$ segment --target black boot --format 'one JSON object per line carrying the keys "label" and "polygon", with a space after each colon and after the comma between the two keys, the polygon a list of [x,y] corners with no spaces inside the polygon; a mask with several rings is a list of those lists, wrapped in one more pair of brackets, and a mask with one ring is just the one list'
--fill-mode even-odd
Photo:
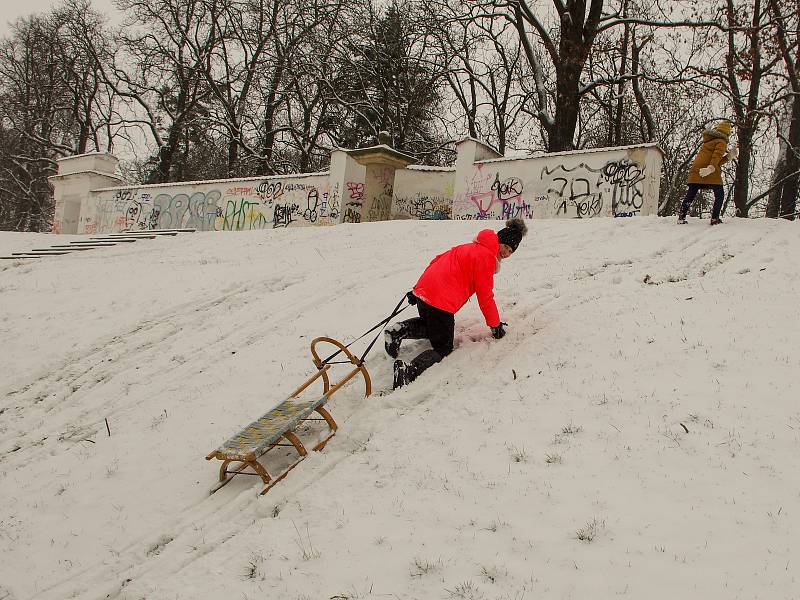
{"label": "black boot", "polygon": [[443,359],[443,356],[433,349],[429,349],[424,351],[412,360],[410,364],[414,367],[415,373],[415,378],[430,367]]}
{"label": "black boot", "polygon": [[435,350],[429,349],[421,353],[408,364],[398,359],[394,363],[394,373],[393,390],[413,382],[420,374],[433,365],[441,361],[443,357]]}
{"label": "black boot", "polygon": [[394,359],[398,356],[400,345],[403,339],[422,339],[427,337],[427,330],[423,318],[417,317],[395,324],[384,331],[386,353]]}
{"label": "black boot", "polygon": [[394,371],[393,380],[393,389],[397,389],[413,381],[414,377],[412,374],[413,366],[409,364],[405,363],[401,360],[395,360],[393,367]]}

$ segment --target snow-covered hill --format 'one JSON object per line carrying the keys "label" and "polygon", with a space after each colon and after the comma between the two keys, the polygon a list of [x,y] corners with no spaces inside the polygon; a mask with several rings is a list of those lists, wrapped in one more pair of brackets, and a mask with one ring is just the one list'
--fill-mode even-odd
{"label": "snow-covered hill", "polygon": [[[0,599],[356,599],[721,598],[797,598],[800,593],[800,446],[798,276],[800,237],[795,223],[731,220],[719,228],[697,220],[678,228],[671,219],[636,218],[531,222],[529,235],[496,277],[496,299],[510,332],[503,340],[491,340],[474,299],[457,315],[457,350],[410,386],[391,393],[391,362],[378,344],[367,361],[377,391],[365,400],[359,381],[338,393],[329,405],[341,428],[322,453],[315,453],[264,497],[258,478],[241,477],[210,497],[219,464],[203,458],[237,429],[265,412],[312,372],[308,343],[320,334],[349,341],[386,315],[436,253],[471,239],[484,224],[472,222],[397,222],[241,233],[198,233],[23,263],[0,262]],[[49,236],[2,233],[0,251],[25,250],[54,242]],[[402,348],[407,358],[423,346]]]}

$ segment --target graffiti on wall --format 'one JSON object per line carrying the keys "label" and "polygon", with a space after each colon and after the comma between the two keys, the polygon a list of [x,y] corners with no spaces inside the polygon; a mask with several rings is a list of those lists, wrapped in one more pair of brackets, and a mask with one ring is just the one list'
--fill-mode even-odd
{"label": "graffiti on wall", "polygon": [[424,220],[444,220],[451,219],[452,213],[452,204],[449,198],[440,196],[418,193],[411,197],[395,197],[395,210],[398,215],[406,215],[410,218]]}
{"label": "graffiti on wall", "polygon": [[361,223],[361,212],[363,205],[365,184],[362,182],[346,182],[346,189],[347,194],[345,202],[345,210],[342,217],[342,222],[347,223]]}
{"label": "graffiti on wall", "polygon": [[559,165],[551,169],[547,166],[543,167],[540,176],[543,182],[548,182],[546,192],[552,199],[552,206],[555,216],[572,216],[576,218],[589,218],[601,214],[603,207],[603,199],[602,190],[599,186],[592,183],[596,178],[596,174],[600,173],[603,169],[595,169],[581,162],[578,166],[570,168]]}
{"label": "graffiti on wall", "polygon": [[339,183],[336,181],[330,191],[323,194],[323,198],[320,209],[320,217],[328,217],[333,222],[337,222],[340,214],[340,204],[341,200],[339,187]]}
{"label": "graffiti on wall", "polygon": [[267,222],[266,218],[260,210],[261,202],[249,200],[245,198],[240,198],[236,200],[228,200],[223,214],[220,208],[217,216],[222,218],[222,222],[221,226],[217,225],[217,230],[230,231],[238,231],[250,229],[261,229],[265,228]]}
{"label": "graffiti on wall", "polygon": [[533,180],[496,172],[487,172],[485,165],[479,163],[463,194],[456,198],[454,203],[458,219],[497,219],[546,217],[589,218],[601,215],[612,215],[616,217],[628,217],[640,214],[644,201],[643,187],[646,176],[644,166],[627,158],[623,158],[593,165],[585,163],[544,165]]}
{"label": "graffiti on wall", "polygon": [[644,200],[642,184],[645,178],[644,168],[637,163],[626,159],[610,162],[603,167],[603,175],[608,183],[612,184],[612,212],[615,217],[629,217],[640,213]]}
{"label": "graffiti on wall", "polygon": [[573,211],[576,218],[592,217],[603,213],[604,202],[611,196],[611,214],[616,217],[634,216],[640,213],[643,203],[642,183],[645,178],[644,168],[631,160],[624,158],[619,160],[606,162],[601,168],[594,168],[584,162],[569,169],[560,164],[552,169],[546,166],[542,168],[541,177],[543,181],[549,181],[551,186],[547,190],[548,194],[553,194],[553,207],[557,216]]}
{"label": "graffiti on wall", "polygon": [[[394,169],[390,168],[382,168],[376,174],[374,185],[378,186],[378,193],[374,195],[368,205],[367,216],[367,221],[389,220],[393,195],[394,173]],[[362,219],[363,217],[363,208],[362,210]]]}
{"label": "graffiti on wall", "polygon": [[523,181],[517,177],[503,177],[500,172],[483,174],[480,164],[478,171],[468,183],[467,190],[463,203],[467,205],[467,212],[462,211],[457,218],[461,219],[488,220],[515,218],[533,218],[533,211],[531,203],[523,198],[524,188]]}
{"label": "graffiti on wall", "polygon": [[339,198],[329,201],[328,185],[319,185],[312,182],[299,182],[266,180],[259,183],[237,185],[223,190],[217,189],[202,191],[170,193],[165,190],[152,193],[148,190],[124,189],[98,198],[96,202],[96,215],[83,220],[83,232],[190,228],[205,231],[237,231],[284,227],[296,224],[329,224],[339,217]]}

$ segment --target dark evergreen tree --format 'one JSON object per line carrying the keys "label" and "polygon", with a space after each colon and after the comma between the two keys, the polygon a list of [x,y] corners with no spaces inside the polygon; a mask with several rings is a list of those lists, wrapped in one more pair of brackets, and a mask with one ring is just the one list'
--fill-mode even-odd
{"label": "dark evergreen tree", "polygon": [[443,70],[431,62],[429,54],[433,39],[426,30],[421,20],[416,18],[411,4],[395,0],[377,15],[367,6],[361,20],[365,24],[362,33],[352,37],[342,50],[352,58],[343,60],[343,69],[332,86],[339,102],[343,116],[333,134],[339,144],[346,147],[356,147],[373,144],[379,131],[388,131],[395,148],[424,158],[441,147],[437,125],[439,121],[438,109],[442,99],[442,86],[446,83]]}

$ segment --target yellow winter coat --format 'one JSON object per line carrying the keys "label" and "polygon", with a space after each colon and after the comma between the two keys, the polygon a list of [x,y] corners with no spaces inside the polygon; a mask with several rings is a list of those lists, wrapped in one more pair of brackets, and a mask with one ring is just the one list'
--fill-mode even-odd
{"label": "yellow winter coat", "polygon": [[[728,161],[727,152],[728,135],[716,128],[714,129],[706,129],[703,133],[703,142],[700,149],[691,166],[688,177],[688,184],[697,184],[722,185],[721,171],[720,167]],[[714,171],[705,177],[701,177],[698,169],[711,165],[715,167]]]}

